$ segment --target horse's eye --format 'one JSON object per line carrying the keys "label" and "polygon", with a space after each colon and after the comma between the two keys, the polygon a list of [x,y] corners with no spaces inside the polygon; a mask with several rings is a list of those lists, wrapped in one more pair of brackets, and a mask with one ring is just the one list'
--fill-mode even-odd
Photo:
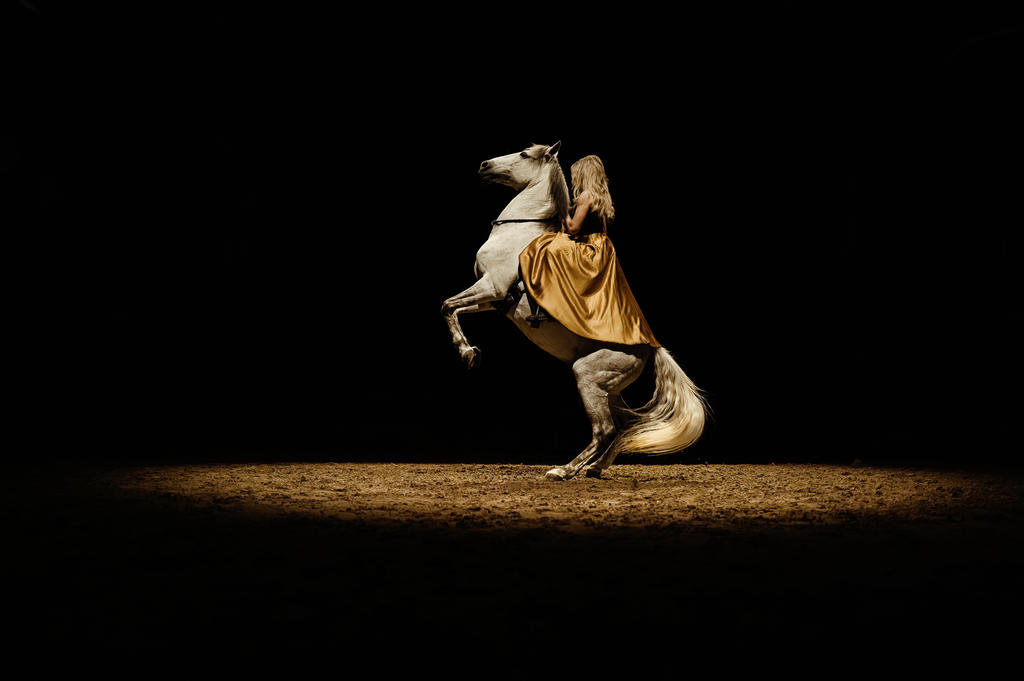
{"label": "horse's eye", "polygon": [[520,156],[525,159],[530,157],[529,156],[528,153],[524,151],[520,153]]}

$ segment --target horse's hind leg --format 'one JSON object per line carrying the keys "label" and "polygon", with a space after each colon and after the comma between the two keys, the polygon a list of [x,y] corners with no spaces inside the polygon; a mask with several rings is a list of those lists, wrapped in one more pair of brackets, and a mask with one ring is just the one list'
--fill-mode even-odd
{"label": "horse's hind leg", "polygon": [[621,431],[625,426],[629,420],[630,416],[629,409],[621,395],[621,392],[609,394],[609,404],[611,411],[613,420],[617,431]]}
{"label": "horse's hind leg", "polygon": [[592,441],[574,460],[564,466],[549,470],[545,475],[550,479],[563,480],[573,477],[592,460],[602,455],[614,438],[616,431],[615,420],[609,399],[611,395],[615,396],[639,376],[643,368],[646,357],[643,351],[617,350],[605,348],[577,360],[573,367],[582,400],[592,424]]}
{"label": "horse's hind leg", "polygon": [[[606,447],[601,455],[585,465],[582,472],[588,477],[601,478],[602,471],[612,465],[619,451],[611,447]],[[609,395],[612,416],[618,433],[625,428],[630,416],[628,409],[620,394]]]}

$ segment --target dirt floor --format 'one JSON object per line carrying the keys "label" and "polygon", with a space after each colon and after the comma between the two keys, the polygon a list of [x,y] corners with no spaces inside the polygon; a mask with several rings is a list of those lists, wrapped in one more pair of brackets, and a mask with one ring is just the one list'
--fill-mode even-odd
{"label": "dirt floor", "polygon": [[170,652],[224,646],[241,651],[323,648],[357,654],[385,641],[402,641],[404,651],[470,650],[484,657],[505,651],[584,650],[620,657],[639,650],[699,650],[716,642],[879,649],[915,641],[935,646],[993,646],[1018,639],[1024,564],[1024,474],[919,468],[812,465],[616,465],[600,480],[582,478],[560,483],[543,479],[547,466],[514,465],[316,463],[119,466],[27,471],[8,479],[4,511],[11,523],[15,593],[34,641],[84,645],[94,650]]}

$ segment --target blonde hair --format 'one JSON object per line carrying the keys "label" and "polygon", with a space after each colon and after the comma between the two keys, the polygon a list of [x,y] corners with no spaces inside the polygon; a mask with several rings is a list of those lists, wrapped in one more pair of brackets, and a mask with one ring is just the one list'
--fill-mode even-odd
{"label": "blonde hair", "polygon": [[573,163],[570,169],[573,200],[577,200],[583,191],[588,191],[592,198],[590,210],[608,220],[614,219],[614,206],[609,191],[609,183],[603,162],[597,155],[588,155]]}

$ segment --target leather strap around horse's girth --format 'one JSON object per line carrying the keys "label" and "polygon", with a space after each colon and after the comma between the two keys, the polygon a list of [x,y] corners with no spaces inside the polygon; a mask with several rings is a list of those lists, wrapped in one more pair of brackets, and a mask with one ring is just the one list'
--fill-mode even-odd
{"label": "leather strap around horse's girth", "polygon": [[[526,295],[531,309],[530,324],[535,328],[539,327],[539,322],[534,320],[538,317],[539,305],[535,299],[528,294],[520,272],[519,276],[510,286],[504,299],[493,303],[494,308],[501,314],[505,315],[517,306],[522,297]],[[522,219],[497,219],[491,221],[492,227],[507,223],[524,223],[529,222],[554,223],[558,218],[538,218],[534,219],[524,218]]]}
{"label": "leather strap around horse's girth", "polygon": [[541,322],[549,320],[548,314],[541,315],[542,310],[536,299],[529,295],[520,271],[520,276],[510,285],[505,298],[492,304],[501,315],[506,315],[517,307],[524,294],[529,304],[531,314],[526,318],[532,328],[538,328]]}
{"label": "leather strap around horse's girth", "polygon": [[502,315],[506,315],[518,305],[523,295],[526,295],[525,285],[520,275],[510,286],[505,297],[501,300],[493,303],[494,308]]}

